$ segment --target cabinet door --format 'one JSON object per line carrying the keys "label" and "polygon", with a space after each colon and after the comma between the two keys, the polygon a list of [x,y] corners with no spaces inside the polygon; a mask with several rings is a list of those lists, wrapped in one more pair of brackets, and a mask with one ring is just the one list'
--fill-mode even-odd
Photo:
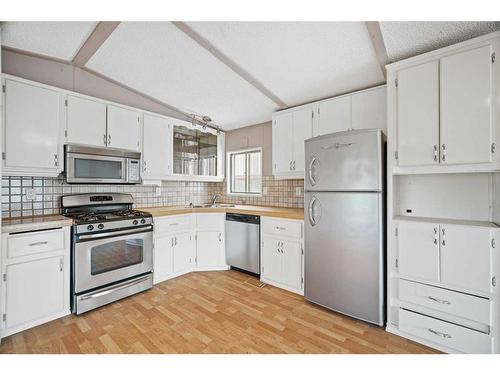
{"label": "cabinet door", "polygon": [[382,129],[386,134],[387,124],[387,103],[386,86],[352,95],[351,99],[352,115],[351,127],[356,130],[361,129]]}
{"label": "cabinet door", "polygon": [[441,281],[449,285],[485,293],[490,292],[491,274],[491,232],[490,228],[455,225],[441,225]]}
{"label": "cabinet door", "polygon": [[58,256],[49,258],[22,263],[7,266],[6,299],[5,304],[6,312],[6,328],[11,328],[41,319],[49,317],[58,313],[65,309],[65,301],[68,297],[65,292],[64,283],[64,257]]}
{"label": "cabinet door", "polygon": [[154,282],[156,283],[161,282],[167,279],[173,272],[173,241],[171,235],[166,237],[155,238],[154,255]]}
{"label": "cabinet door", "polygon": [[59,161],[59,146],[61,123],[61,95],[56,91],[6,79],[5,110],[5,167],[22,168],[32,170],[54,172],[62,169],[62,165]]}
{"label": "cabinet door", "polygon": [[225,261],[224,246],[224,237],[222,231],[198,231],[197,236],[196,255],[198,267],[217,267],[223,265]]}
{"label": "cabinet door", "polygon": [[439,61],[433,61],[428,63],[402,70],[398,72],[397,103],[397,133],[398,165],[403,166],[433,165],[439,162],[438,152],[439,144]]}
{"label": "cabinet door", "polygon": [[474,163],[491,162],[492,158],[491,148],[492,138],[492,113],[491,109],[492,95],[492,78],[491,47],[490,45],[442,58],[440,70],[441,96],[441,161],[447,164]]}
{"label": "cabinet door", "polygon": [[293,157],[293,114],[289,112],[284,114],[278,114],[274,116],[272,140],[273,146],[272,150],[273,157],[274,173],[287,173],[291,172],[291,164]]}
{"label": "cabinet door", "polygon": [[399,272],[404,277],[408,277],[435,282],[439,281],[439,225],[432,223],[412,222],[400,221],[398,224],[398,240],[399,262]]}
{"label": "cabinet door", "polygon": [[347,130],[351,128],[351,96],[345,96],[338,98],[332,99],[325,101],[319,103],[319,118],[317,122],[317,129],[315,129],[314,136],[318,136],[335,132]]}
{"label": "cabinet door", "polygon": [[106,104],[88,99],[68,95],[67,100],[67,142],[72,143],[95,146],[104,147],[107,145],[106,134]]}
{"label": "cabinet door", "polygon": [[293,159],[292,168],[293,172],[305,172],[305,150],[304,141],[312,137],[312,108],[308,107],[293,112]]}
{"label": "cabinet door", "polygon": [[295,241],[289,241],[283,240],[282,253],[282,262],[283,266],[282,273],[282,283],[296,289],[302,289],[302,248],[300,243]]}
{"label": "cabinet door", "polygon": [[108,147],[139,151],[140,141],[139,143],[140,135],[140,116],[138,112],[124,108],[111,105],[107,105],[107,125]]}
{"label": "cabinet door", "polygon": [[175,233],[174,236],[173,259],[173,263],[174,273],[182,273],[189,272],[193,265],[194,256],[193,251],[193,245],[192,236],[190,232],[186,232],[182,233]]}
{"label": "cabinet door", "polygon": [[261,251],[261,260],[262,264],[261,266],[262,270],[261,271],[262,277],[268,280],[279,282],[282,283],[282,256],[280,251],[281,247],[279,244],[281,241],[273,237],[263,236]]}
{"label": "cabinet door", "polygon": [[170,124],[167,119],[147,114],[144,114],[143,147],[143,179],[152,178],[161,179],[162,177],[167,176],[171,173],[171,160],[172,140]]}

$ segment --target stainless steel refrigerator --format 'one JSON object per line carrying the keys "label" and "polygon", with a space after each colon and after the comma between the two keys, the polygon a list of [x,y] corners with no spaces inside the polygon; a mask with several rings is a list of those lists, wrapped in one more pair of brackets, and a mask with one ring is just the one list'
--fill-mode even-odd
{"label": "stainless steel refrigerator", "polygon": [[384,191],[385,142],[383,133],[379,130],[359,130],[334,133],[306,140],[305,145],[306,168],[305,187],[305,298],[310,301],[349,316],[382,326],[385,322],[385,199]]}

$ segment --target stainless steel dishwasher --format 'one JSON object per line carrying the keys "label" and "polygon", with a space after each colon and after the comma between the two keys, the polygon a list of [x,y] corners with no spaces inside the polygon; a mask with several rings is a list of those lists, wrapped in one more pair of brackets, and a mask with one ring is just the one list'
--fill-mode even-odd
{"label": "stainless steel dishwasher", "polygon": [[226,213],[226,263],[233,268],[260,275],[260,217],[252,215]]}

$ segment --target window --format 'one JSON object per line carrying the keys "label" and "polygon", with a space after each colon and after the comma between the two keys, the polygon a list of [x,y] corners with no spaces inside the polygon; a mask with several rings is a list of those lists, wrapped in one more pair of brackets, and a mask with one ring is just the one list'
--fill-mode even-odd
{"label": "window", "polygon": [[244,151],[232,152],[228,153],[229,164],[228,183],[228,193],[231,194],[260,195],[262,190],[261,153],[261,149],[253,149]]}

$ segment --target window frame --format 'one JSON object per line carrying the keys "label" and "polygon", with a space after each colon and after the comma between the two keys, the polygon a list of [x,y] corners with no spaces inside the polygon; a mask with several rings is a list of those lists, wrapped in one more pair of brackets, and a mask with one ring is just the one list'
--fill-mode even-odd
{"label": "window frame", "polygon": [[[262,180],[263,175],[262,172],[263,162],[262,151],[262,147],[257,147],[253,148],[241,149],[227,152],[226,175],[227,179],[226,188],[226,194],[233,196],[261,197],[262,197],[262,189],[263,191]],[[243,192],[231,192],[231,186],[233,177],[232,174],[232,155],[256,153],[254,152],[260,152],[260,166],[261,176],[260,174],[261,182],[261,188],[259,193]],[[245,179],[246,190],[248,188],[249,182],[248,173]],[[248,163],[245,168],[248,169]]]}

